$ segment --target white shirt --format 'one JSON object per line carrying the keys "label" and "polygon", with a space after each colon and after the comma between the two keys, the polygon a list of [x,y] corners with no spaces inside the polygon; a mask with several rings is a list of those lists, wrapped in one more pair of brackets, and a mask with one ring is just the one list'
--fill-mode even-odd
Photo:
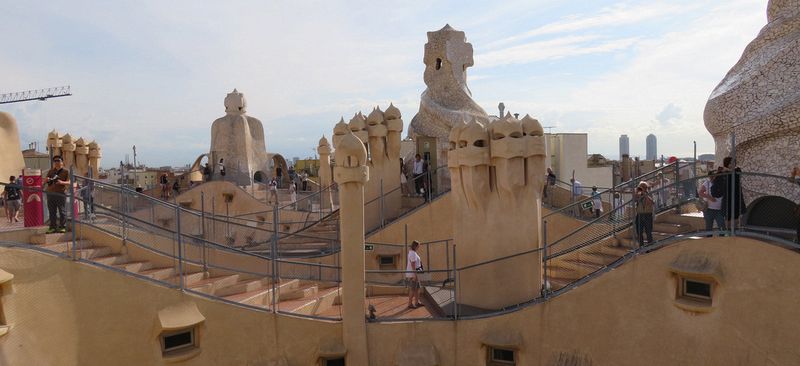
{"label": "white shirt", "polygon": [[573,192],[572,192],[574,196],[580,196],[582,192],[582,186],[580,182],[576,180],[574,181]]}
{"label": "white shirt", "polygon": [[[709,209],[720,210],[722,209],[722,198],[715,198],[715,202],[712,202],[708,199],[706,199],[707,204]],[[711,195],[711,186],[713,185],[712,180],[708,179],[703,182],[702,187],[706,188],[705,189],[706,194]]]}
{"label": "white shirt", "polygon": [[405,276],[407,278],[414,278],[414,273],[417,268],[421,266],[421,259],[417,253],[413,250],[409,250],[407,260],[407,264]]}
{"label": "white shirt", "polygon": [[415,159],[413,166],[413,174],[417,175],[419,174],[423,174],[423,160],[416,161]]}
{"label": "white shirt", "polygon": [[275,181],[271,181],[269,185],[270,190],[273,191],[277,191],[277,183]]}

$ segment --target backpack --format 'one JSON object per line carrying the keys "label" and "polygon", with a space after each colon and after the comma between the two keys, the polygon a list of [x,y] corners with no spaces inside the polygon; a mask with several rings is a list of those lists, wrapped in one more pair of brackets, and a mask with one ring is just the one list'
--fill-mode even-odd
{"label": "backpack", "polygon": [[722,175],[714,177],[710,190],[711,196],[715,198],[720,198],[724,196],[726,184],[726,177]]}

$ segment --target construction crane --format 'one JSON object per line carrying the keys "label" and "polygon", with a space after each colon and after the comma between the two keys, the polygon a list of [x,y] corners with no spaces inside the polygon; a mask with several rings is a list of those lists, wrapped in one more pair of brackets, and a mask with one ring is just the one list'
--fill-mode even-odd
{"label": "construction crane", "polygon": [[31,90],[4,94],[0,94],[0,104],[12,103],[36,100],[44,101],[50,98],[62,97],[67,96],[71,96],[70,86],[60,86],[45,89]]}

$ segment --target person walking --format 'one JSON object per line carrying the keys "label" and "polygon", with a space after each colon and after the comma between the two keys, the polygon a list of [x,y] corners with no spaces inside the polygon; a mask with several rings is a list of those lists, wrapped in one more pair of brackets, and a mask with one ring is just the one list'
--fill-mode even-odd
{"label": "person walking", "polygon": [[269,188],[270,196],[269,200],[275,205],[279,205],[278,192],[277,183],[276,178],[273,177],[270,181],[269,184]]}
{"label": "person walking", "polygon": [[722,210],[723,203],[723,199],[713,197],[711,194],[712,188],[714,184],[714,177],[717,173],[713,170],[709,172],[709,177],[702,184],[699,191],[699,197],[703,199],[706,203],[706,207],[703,211],[706,231],[712,231],[713,229],[714,222],[716,222],[719,231],[726,231],[725,216]]}
{"label": "person walking", "polygon": [[423,306],[419,301],[420,283],[417,274],[418,271],[422,271],[423,269],[420,256],[416,252],[420,244],[418,240],[414,240],[411,244],[407,257],[407,263],[405,275],[407,285],[409,289],[408,302],[408,309],[414,309]]}
{"label": "person walking", "polygon": [[19,222],[18,215],[21,205],[21,196],[20,187],[17,183],[15,176],[10,176],[8,184],[4,188],[2,195],[6,209],[7,217],[10,223]]}
{"label": "person walking", "polygon": [[46,176],[46,182],[47,186],[45,190],[49,215],[49,227],[46,233],[53,233],[57,232],[66,233],[66,191],[70,183],[69,172],[64,168],[61,156],[57,155],[52,158],[52,167],[48,172]]}
{"label": "person walking", "polygon": [[648,183],[642,181],[637,187],[634,197],[636,204],[636,215],[634,224],[636,228],[637,238],[640,246],[643,246],[645,242],[645,235],[647,238],[647,242],[652,244],[653,240],[652,232],[653,228],[653,210],[654,204],[653,200],[650,196]]}

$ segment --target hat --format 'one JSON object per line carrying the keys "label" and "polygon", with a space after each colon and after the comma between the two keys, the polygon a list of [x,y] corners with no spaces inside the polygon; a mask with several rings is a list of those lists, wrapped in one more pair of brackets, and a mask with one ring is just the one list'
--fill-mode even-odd
{"label": "hat", "polygon": [[649,184],[645,181],[641,181],[638,186],[641,187],[649,188]]}

